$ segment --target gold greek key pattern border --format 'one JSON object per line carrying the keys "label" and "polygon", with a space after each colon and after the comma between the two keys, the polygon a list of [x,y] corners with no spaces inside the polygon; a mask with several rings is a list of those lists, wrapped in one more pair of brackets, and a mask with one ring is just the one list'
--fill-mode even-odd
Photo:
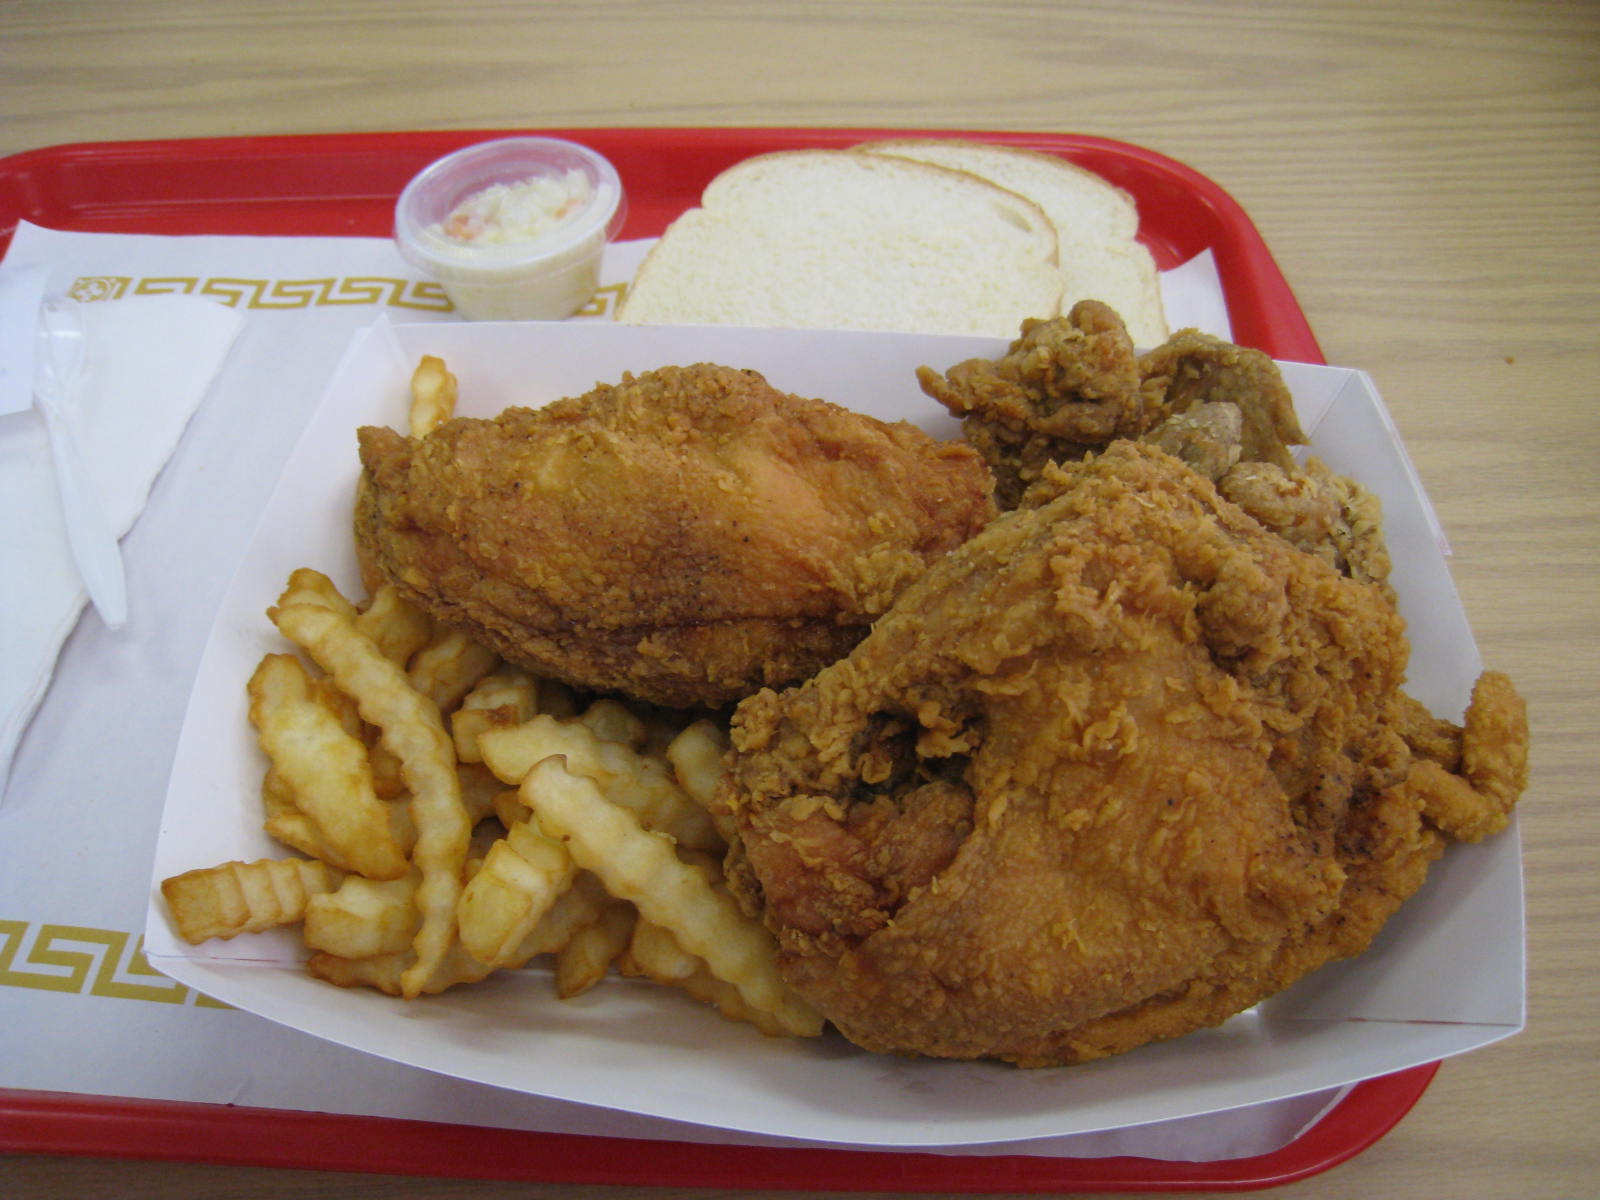
{"label": "gold greek key pattern border", "polygon": [[232,1007],[167,978],[150,967],[143,950],[143,939],[126,932],[72,925],[0,919],[0,985],[119,999],[216,1008]]}
{"label": "gold greek key pattern border", "polygon": [[600,287],[588,304],[574,313],[574,317],[614,318],[616,310],[628,288],[628,283],[619,283]]}
{"label": "gold greek key pattern border", "polygon": [[132,296],[181,294],[216,299],[230,307],[258,310],[290,310],[335,306],[343,307],[367,305],[446,313],[454,310],[451,301],[437,283],[396,278],[372,277],[330,277],[290,280],[231,277],[161,276],[141,278],[105,275],[77,277],[67,291],[70,298],[82,302],[113,300]]}
{"label": "gold greek key pattern border", "polygon": [[[295,310],[326,307],[379,306],[424,312],[451,313],[455,307],[438,283],[397,278],[359,276],[282,280],[232,277],[157,276],[139,277],[103,275],[77,277],[68,289],[68,297],[83,303],[137,296],[181,294],[215,299],[230,307],[252,310]],[[573,315],[580,317],[606,317],[614,314],[628,285],[616,284],[600,288],[590,302]]]}

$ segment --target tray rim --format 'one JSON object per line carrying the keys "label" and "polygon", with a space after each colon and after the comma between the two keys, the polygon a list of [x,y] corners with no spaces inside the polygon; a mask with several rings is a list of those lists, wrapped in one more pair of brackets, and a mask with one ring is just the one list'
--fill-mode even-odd
{"label": "tray rim", "polygon": [[[1298,1139],[1267,1155],[1205,1163],[1127,1158],[1050,1158],[1021,1155],[960,1156],[845,1148],[720,1147],[712,1163],[700,1143],[643,1141],[474,1127],[386,1118],[0,1088],[0,1151],[554,1182],[865,1190],[964,1191],[1234,1191],[1276,1186],[1316,1174],[1352,1158],[1386,1135],[1422,1097],[1441,1064],[1431,1063],[1358,1083]],[[0,255],[7,249],[18,222],[40,211],[11,202],[27,196],[30,170],[79,170],[81,183],[115,170],[168,167],[207,156],[232,162],[319,158],[398,147],[413,156],[436,156],[473,141],[531,132],[606,145],[661,138],[731,162],[752,153],[817,146],[835,148],[886,137],[962,138],[1045,151],[1065,157],[1120,160],[1182,189],[1229,235],[1237,258],[1222,265],[1230,310],[1240,298],[1261,309],[1273,357],[1318,363],[1325,361],[1299,304],[1249,216],[1227,191],[1186,164],[1143,146],[1102,136],[1029,130],[855,126],[685,126],[663,125],[305,133],[67,142],[0,156]],[[114,198],[99,205],[91,228],[145,233],[137,205],[118,206]],[[463,1169],[458,1151],[475,1143],[495,1152],[477,1169]],[[291,1131],[305,1135],[301,1143],[287,1148],[278,1140]],[[218,209],[249,198],[214,196]],[[515,1141],[522,1155],[507,1154],[506,1142]],[[206,206],[193,197],[177,207]],[[239,1133],[248,1120],[254,1141]]]}
{"label": "tray rim", "polygon": [[[962,1155],[860,1148],[720,1146],[708,1157],[699,1143],[538,1132],[378,1117],[0,1088],[0,1152],[327,1171],[571,1184],[918,1193],[1005,1193],[1240,1192],[1280,1186],[1321,1173],[1358,1155],[1386,1135],[1421,1099],[1441,1064],[1431,1063],[1358,1083],[1296,1141],[1265,1155],[1200,1163],[1132,1157],[1068,1158],[1022,1155]],[[641,1160],[653,1169],[648,1181],[638,1176]]]}

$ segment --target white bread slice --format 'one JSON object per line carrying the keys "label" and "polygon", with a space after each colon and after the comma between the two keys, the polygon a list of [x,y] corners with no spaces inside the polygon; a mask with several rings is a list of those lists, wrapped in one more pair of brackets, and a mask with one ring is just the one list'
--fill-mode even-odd
{"label": "white bread slice", "polygon": [[1053,224],[1036,204],[972,175],[898,157],[845,150],[778,151],[746,159],[717,176],[703,191],[701,205],[676,219],[646,256],[618,310],[618,320],[626,322],[846,328],[1016,337],[1022,319],[1057,315],[1061,291]]}
{"label": "white bread slice", "polygon": [[1080,299],[1099,299],[1120,313],[1136,345],[1147,349],[1165,342],[1170,334],[1161,295],[1158,270],[1148,249],[1137,241],[1139,217],[1134,197],[1098,175],[1057,156],[1029,149],[960,139],[905,138],[867,142],[855,148],[931,163],[975,174],[1035,201],[1049,216],[1056,228],[1063,281],[1063,312]]}

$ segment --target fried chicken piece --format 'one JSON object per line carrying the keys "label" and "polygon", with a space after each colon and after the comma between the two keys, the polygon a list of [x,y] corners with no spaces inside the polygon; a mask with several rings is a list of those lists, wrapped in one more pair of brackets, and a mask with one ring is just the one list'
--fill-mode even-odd
{"label": "fried chicken piece", "polygon": [[1306,437],[1299,425],[1292,397],[1276,364],[1267,354],[1188,328],[1140,358],[1138,365],[1145,408],[1164,415],[1183,414],[1200,405],[1219,402],[1235,404],[1242,414],[1241,461],[1271,464],[1289,472],[1295,468],[1288,447],[1305,443]]}
{"label": "fried chicken piece", "polygon": [[514,663],[573,685],[678,707],[723,705],[764,686],[796,681],[845,653],[925,565],[974,534],[993,514],[990,473],[969,446],[934,440],[907,423],[886,424],[819,400],[781,394],[756,373],[703,363],[645,373],[536,410],[511,408],[492,420],[457,417],[417,440],[377,426],[358,431],[363,472],[353,523],[367,581],[389,580],[434,618],[470,634]]}
{"label": "fried chicken piece", "polygon": [[1142,439],[1183,461],[1197,472],[1214,482],[1221,480],[1239,463],[1243,450],[1243,418],[1241,409],[1237,405],[1224,401],[1202,403],[1184,412],[1169,416]]}
{"label": "fried chicken piece", "polygon": [[[1357,582],[1263,527],[1171,455],[1126,440],[1083,463],[1047,469],[1026,507],[1004,515],[913,583],[850,655],[794,689],[758,692],[736,709],[729,769],[716,803],[735,838],[727,866],[734,893],[776,933],[784,975],[851,1040],[874,1051],[1058,1065],[1100,1057],[1223,1021],[1334,958],[1358,953],[1423,878],[1450,838],[1482,834],[1501,822],[1525,780],[1526,723],[1513,689],[1489,675],[1455,738],[1423,719],[1401,689],[1408,652],[1401,620],[1378,587]],[[1417,746],[1460,752],[1454,765],[1417,756]]]}
{"label": "fried chicken piece", "polygon": [[[1266,354],[1187,328],[1140,358],[1119,315],[1101,301],[1080,301],[1065,315],[1047,320],[1024,320],[1020,335],[1000,358],[965,360],[942,375],[925,366],[916,373],[923,391],[961,419],[964,435],[984,456],[996,475],[999,506],[1013,509],[1047,463],[1076,461],[1120,439],[1149,438],[1215,480],[1237,461],[1268,463],[1288,472],[1295,469],[1288,447],[1305,443],[1289,391],[1274,361]],[[1218,406],[1232,406],[1235,416],[1218,411]]]}
{"label": "fried chicken piece", "polygon": [[1306,442],[1280,369],[1268,355],[1191,329],[1179,331],[1163,345],[1138,358],[1117,314],[1102,304],[1088,300],[1060,319],[1024,322],[1021,335],[998,360],[968,359],[942,376],[924,366],[917,375],[924,391],[962,419],[964,435],[989,463],[997,479],[996,497],[1001,509],[1016,509],[1049,463],[1075,462],[1124,437],[1144,440],[1183,460],[1267,527],[1361,581],[1387,586],[1390,564],[1382,535],[1379,501],[1352,480],[1336,476],[1314,458],[1297,465],[1289,448]]}
{"label": "fried chicken piece", "polygon": [[1308,458],[1303,468],[1284,469],[1272,463],[1240,461],[1217,478],[1220,493],[1301,550],[1317,555],[1351,578],[1380,585],[1394,599],[1388,583],[1391,562],[1382,528],[1381,504],[1376,497],[1349,478],[1336,475],[1319,459]]}
{"label": "fried chicken piece", "polygon": [[1120,317],[1104,303],[1088,300],[1076,303],[1067,315],[1047,320],[1025,319],[1019,336],[999,360],[973,359],[958,364],[942,375],[924,366],[916,374],[923,391],[961,419],[964,436],[979,450],[995,474],[997,500],[1002,508],[1012,508],[1048,462],[1073,460],[1118,438],[1138,437],[1154,425],[1159,414],[1143,392],[1133,343]]}
{"label": "fried chicken piece", "polygon": [[1455,839],[1475,842],[1504,829],[1528,779],[1527,718],[1525,704],[1508,677],[1499,672],[1485,671],[1477,682],[1460,730],[1442,722],[1444,752],[1436,757],[1420,754],[1404,787],[1421,798],[1424,812],[1430,822]]}

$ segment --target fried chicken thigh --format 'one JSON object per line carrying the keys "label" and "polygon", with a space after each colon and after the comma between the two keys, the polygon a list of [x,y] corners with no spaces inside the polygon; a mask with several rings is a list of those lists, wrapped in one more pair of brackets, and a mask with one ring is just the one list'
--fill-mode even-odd
{"label": "fried chicken thigh", "polygon": [[1519,699],[1502,676],[1485,675],[1462,729],[1429,717],[1401,691],[1408,652],[1401,621],[1381,588],[1352,578],[1265,528],[1178,459],[1155,447],[1121,440],[1086,462],[1044,467],[1025,504],[930,566],[849,655],[796,688],[760,691],[736,709],[729,767],[716,804],[734,836],[728,871],[735,894],[775,932],[786,978],[851,1040],[873,1051],[1057,1065],[1092,1059],[1221,1022],[1331,959],[1359,952],[1423,877],[1450,837],[1480,837],[1501,827],[1526,778],[1526,726]]}
{"label": "fried chicken thigh", "polygon": [[440,622],[466,630],[512,662],[580,687],[681,707],[723,705],[762,687],[795,682],[846,653],[925,565],[975,534],[994,513],[990,472],[969,446],[935,441],[907,423],[886,424],[831,404],[780,393],[755,372],[703,364],[648,372],[536,410],[512,408],[491,420],[456,417],[418,440],[375,426],[358,432],[363,471],[355,515],[357,548],[369,583],[388,580]]}

